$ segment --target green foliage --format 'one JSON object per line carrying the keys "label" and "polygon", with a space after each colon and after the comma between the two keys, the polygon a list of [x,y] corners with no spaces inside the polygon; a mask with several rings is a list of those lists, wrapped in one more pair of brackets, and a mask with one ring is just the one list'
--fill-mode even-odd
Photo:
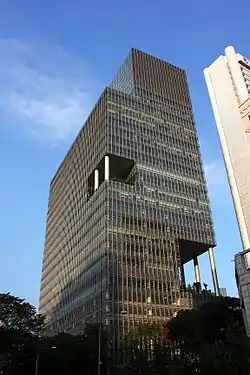
{"label": "green foliage", "polygon": [[5,327],[7,329],[20,331],[28,333],[35,335],[40,335],[44,328],[44,317],[36,313],[36,308],[24,300],[13,296],[9,293],[5,294],[0,294],[0,323],[1,327]]}
{"label": "green foliage", "polygon": [[46,337],[42,335],[44,328],[44,317],[38,314],[33,306],[21,299],[8,294],[0,294],[0,375],[32,374],[41,375],[54,375],[58,374],[63,375],[82,373],[89,374],[96,374],[98,366],[98,357],[99,335],[101,328],[101,338],[100,342],[101,354],[101,374],[106,373],[110,364],[108,334],[98,325],[87,325],[81,335],[75,336],[63,333],[57,335],[53,337]]}
{"label": "green foliage", "polygon": [[174,319],[169,322],[167,327],[170,340],[176,344],[179,350],[181,357],[184,358],[188,366],[194,369],[199,368],[203,374],[215,373],[221,374],[221,367],[230,368],[231,374],[234,368],[234,372],[248,364],[249,353],[249,343],[246,337],[244,330],[241,311],[238,304],[238,300],[234,298],[223,298],[215,302],[203,305],[200,309],[192,311],[185,311],[181,313]]}
{"label": "green foliage", "polygon": [[[0,374],[17,374],[22,371],[28,373],[29,369],[31,366],[31,358],[36,357],[36,345],[38,340],[38,336],[42,334],[44,327],[44,317],[37,313],[35,307],[26,302],[22,299],[13,296],[8,293],[6,294],[0,294]],[[34,372],[34,365],[33,367],[33,374]]]}
{"label": "green foliage", "polygon": [[99,337],[101,337],[100,345],[101,359],[101,374],[128,375],[132,374],[141,375],[153,374],[160,375],[245,375],[250,373],[250,360],[249,342],[245,334],[241,311],[237,299],[231,298],[223,298],[208,304],[203,305],[200,309],[182,311],[176,317],[164,324],[145,325],[139,326],[137,330],[128,334],[123,340],[119,357],[120,361],[114,368],[111,358],[111,345],[108,332],[99,325],[87,325],[81,335],[73,336],[63,333],[50,337],[41,336],[45,319],[36,313],[36,309],[24,301],[9,294],[0,295],[0,315],[2,324],[0,328],[0,375],[26,374],[47,375],[72,375],[82,373],[89,375],[98,374],[98,357]]}
{"label": "green foliage", "polygon": [[[245,374],[250,373],[250,352],[249,341],[245,334],[241,311],[239,305],[238,299],[232,298],[222,298],[211,303],[205,304],[199,309],[182,311],[174,318],[167,323],[164,330],[158,331],[157,335],[154,327],[148,326],[147,331],[144,327],[144,334],[138,331],[138,337],[132,340],[130,345],[130,352],[127,348],[127,361],[131,371],[146,374],[145,367],[153,369],[152,371],[158,374],[172,374],[231,375]],[[141,348],[142,337],[145,342],[151,343]],[[149,366],[144,365],[146,360]]]}

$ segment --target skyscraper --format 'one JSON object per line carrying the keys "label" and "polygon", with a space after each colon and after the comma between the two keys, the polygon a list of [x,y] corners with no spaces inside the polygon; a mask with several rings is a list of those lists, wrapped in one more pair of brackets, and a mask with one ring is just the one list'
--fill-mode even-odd
{"label": "skyscraper", "polygon": [[250,61],[235,51],[233,47],[227,47],[225,50],[225,56],[218,57],[204,72],[220,140],[233,199],[244,251],[250,247],[250,145]]}
{"label": "skyscraper", "polygon": [[225,50],[225,56],[221,56],[210,65],[204,72],[216,123],[220,140],[227,172],[242,241],[243,251],[235,255],[235,264],[236,278],[247,334],[250,335],[250,302],[249,298],[250,284],[250,178],[250,61],[239,53],[236,53],[233,47],[227,47]]}
{"label": "skyscraper", "polygon": [[236,281],[239,293],[240,303],[241,303],[242,313],[246,330],[246,334],[250,337],[250,266],[249,262],[250,256],[250,249],[237,253],[235,256],[235,271]]}
{"label": "skyscraper", "polygon": [[122,334],[139,323],[156,322],[170,318],[183,308],[192,307],[192,297],[184,287],[185,279],[183,264],[193,259],[195,268],[195,280],[201,282],[197,256],[209,250],[215,290],[219,290],[213,254],[215,242],[206,186],[185,71],[133,48],[113,80],[104,91],[63,161],[51,183],[42,274],[40,302],[40,312],[47,316],[48,332],[53,333],[63,330],[72,333],[79,333],[86,322],[97,321],[112,329],[114,342]]}

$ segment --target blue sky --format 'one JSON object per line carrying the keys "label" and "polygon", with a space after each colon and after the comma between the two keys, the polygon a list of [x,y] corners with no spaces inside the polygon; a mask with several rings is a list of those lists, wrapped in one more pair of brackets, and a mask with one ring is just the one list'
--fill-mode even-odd
{"label": "blue sky", "polygon": [[[9,292],[22,297],[37,305],[39,297],[40,276],[45,228],[49,183],[67,149],[102,90],[110,81],[132,45],[187,70],[195,116],[205,165],[218,245],[215,251],[220,284],[228,289],[229,294],[237,295],[234,277],[233,253],[242,250],[213,117],[203,75],[203,68],[224,51],[226,45],[234,45],[239,52],[250,58],[249,29],[250,3],[244,2],[244,9],[232,0],[189,1],[177,0],[170,2],[163,0],[128,0],[124,1],[110,0],[70,0],[29,0],[17,1],[1,0],[0,5],[0,170],[1,174],[0,195],[0,292]],[[211,286],[211,278],[207,254],[200,257],[202,279]],[[189,282],[193,279],[192,268],[189,264],[187,270]]]}

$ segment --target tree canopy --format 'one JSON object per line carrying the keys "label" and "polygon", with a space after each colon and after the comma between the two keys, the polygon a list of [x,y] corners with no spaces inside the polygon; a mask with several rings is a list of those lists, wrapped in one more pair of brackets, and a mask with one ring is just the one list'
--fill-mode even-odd
{"label": "tree canopy", "polygon": [[249,342],[246,336],[238,299],[232,298],[223,298],[204,305],[199,309],[182,311],[175,317],[165,323],[139,326],[135,331],[128,334],[122,342],[119,358],[120,362],[113,365],[111,357],[111,350],[112,342],[110,342],[108,332],[99,325],[86,325],[82,333],[78,337],[63,333],[50,337],[43,336],[44,318],[38,314],[35,308],[23,300],[3,293],[0,297],[0,317],[2,323],[0,329],[0,375],[29,374],[43,375],[58,374],[63,375],[86,374],[93,375],[98,373],[98,357],[100,341],[100,375],[109,374],[121,375],[138,374],[175,375],[179,374],[206,375],[245,375],[250,373],[250,360]]}
{"label": "tree canopy", "polygon": [[[181,311],[177,316],[166,323],[164,329],[160,328],[156,330],[155,326],[144,328],[144,334],[132,340],[132,357],[130,352],[128,356],[128,361],[131,371],[145,373],[145,370],[141,371],[145,366],[145,359],[149,358],[148,364],[156,373],[177,374],[184,374],[221,375],[226,374],[234,375],[250,373],[250,352],[249,341],[246,336],[241,312],[238,299],[227,297],[205,304],[200,308],[196,310],[189,310]],[[147,346],[142,350],[142,341],[147,342]],[[141,362],[142,365],[138,364],[141,357],[145,358]]]}
{"label": "tree canopy", "polygon": [[21,331],[28,334],[38,335],[42,333],[44,328],[44,317],[37,313],[36,308],[24,300],[17,297],[12,296],[9,292],[5,294],[0,294],[0,326],[5,328],[9,330]]}

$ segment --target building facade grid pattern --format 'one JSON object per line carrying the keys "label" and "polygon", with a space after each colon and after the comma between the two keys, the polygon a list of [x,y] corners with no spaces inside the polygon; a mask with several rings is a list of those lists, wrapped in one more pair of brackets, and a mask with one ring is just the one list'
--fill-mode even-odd
{"label": "building facade grid pattern", "polygon": [[[215,245],[215,240],[204,174],[185,73],[180,69],[136,50],[132,50],[121,70],[103,94],[74,142],[51,184],[41,285],[40,311],[48,317],[48,330],[51,334],[62,330],[73,333],[79,333],[86,322],[100,322],[109,327],[113,327],[113,340],[139,323],[156,322],[171,318],[182,308],[191,308],[193,304],[192,296],[184,286],[181,269],[184,263]],[[94,191],[95,169],[100,177],[98,188]],[[108,156],[110,175],[106,181],[105,161]]]}

